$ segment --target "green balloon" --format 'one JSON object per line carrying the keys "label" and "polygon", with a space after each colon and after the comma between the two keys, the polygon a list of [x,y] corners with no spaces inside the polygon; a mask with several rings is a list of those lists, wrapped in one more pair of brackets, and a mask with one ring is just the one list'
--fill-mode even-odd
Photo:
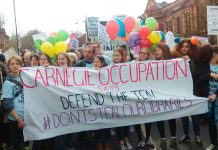
{"label": "green balloon", "polygon": [[149,48],[152,53],[155,52],[157,45],[158,44],[152,44],[150,48]]}
{"label": "green balloon", "polygon": [[56,60],[56,56],[55,56],[51,58],[51,62],[53,62],[53,64]]}
{"label": "green balloon", "polygon": [[52,36],[49,36],[47,40],[47,42],[49,42],[54,45],[58,42],[57,38]]}
{"label": "green balloon", "polygon": [[68,37],[68,33],[64,30],[60,30],[60,32],[59,30],[56,36],[59,42],[60,41],[66,41]]}
{"label": "green balloon", "polygon": [[151,32],[154,31],[157,25],[157,22],[155,18],[151,17],[150,17],[146,19],[146,25],[150,30]]}
{"label": "green balloon", "polygon": [[34,42],[35,47],[40,50],[41,50],[41,46],[43,43],[44,41],[45,43],[45,40],[40,38],[38,40],[37,38]]}

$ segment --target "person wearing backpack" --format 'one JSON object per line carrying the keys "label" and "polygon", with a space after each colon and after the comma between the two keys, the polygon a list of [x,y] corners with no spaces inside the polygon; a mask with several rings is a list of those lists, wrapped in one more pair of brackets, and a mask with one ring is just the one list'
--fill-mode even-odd
{"label": "person wearing backpack", "polygon": [[12,145],[14,149],[15,150],[23,150],[23,149],[27,150],[28,148],[28,143],[24,143],[23,134],[23,129],[25,125],[23,118],[24,118],[24,98],[23,87],[21,83],[20,73],[20,69],[22,65],[22,61],[20,57],[14,56],[8,60],[9,73],[7,76],[2,88],[3,88],[3,94],[2,96],[3,100],[3,104],[4,110],[8,112],[8,118],[10,126],[11,131],[11,135]]}

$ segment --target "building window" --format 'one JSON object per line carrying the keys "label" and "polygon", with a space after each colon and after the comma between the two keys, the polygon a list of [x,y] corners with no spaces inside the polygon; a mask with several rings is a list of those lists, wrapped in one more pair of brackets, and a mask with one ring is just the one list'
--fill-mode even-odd
{"label": "building window", "polygon": [[173,31],[173,27],[172,20],[171,20],[167,22],[167,30],[169,31]]}
{"label": "building window", "polygon": [[191,26],[189,25],[191,25],[190,14],[186,14],[185,16],[186,20],[186,32],[189,36],[190,34],[190,30]]}
{"label": "building window", "polygon": [[177,17],[177,33],[180,34],[181,33],[180,28],[181,30],[180,26],[181,24],[180,17]]}
{"label": "building window", "polygon": [[160,31],[164,31],[164,25],[163,24],[159,24],[159,29]]}

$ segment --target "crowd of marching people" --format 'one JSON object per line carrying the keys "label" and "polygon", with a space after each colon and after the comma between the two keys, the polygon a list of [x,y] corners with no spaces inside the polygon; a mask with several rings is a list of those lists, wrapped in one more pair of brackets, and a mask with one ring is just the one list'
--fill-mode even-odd
{"label": "crowd of marching people", "polygon": [[[25,128],[24,115],[24,98],[23,87],[21,83],[20,72],[21,67],[31,67],[42,66],[46,67],[52,65],[62,67],[83,67],[99,69],[108,65],[130,62],[134,62],[152,60],[165,60],[177,58],[183,58],[189,61],[191,71],[193,80],[193,92],[196,96],[208,98],[208,105],[209,111],[207,114],[203,114],[208,120],[209,136],[211,145],[208,145],[207,150],[213,150],[217,149],[217,129],[216,124],[218,121],[218,103],[216,99],[218,92],[218,46],[214,46],[207,44],[203,45],[199,44],[192,44],[190,39],[182,39],[176,46],[174,50],[170,50],[166,44],[162,43],[158,44],[154,52],[152,52],[146,47],[140,49],[138,54],[132,54],[124,44],[114,49],[112,58],[103,54],[100,44],[98,42],[92,43],[87,43],[84,48],[73,49],[69,49],[67,53],[63,52],[58,54],[55,61],[52,61],[48,55],[42,53],[38,54],[28,50],[24,50],[21,56],[13,56],[6,62],[4,55],[0,53],[0,72],[2,93],[0,116],[0,150],[12,149],[13,150],[26,150],[30,149],[35,150],[72,150],[79,149],[77,150],[87,149],[86,145],[90,136],[93,137],[97,150],[111,150],[111,136],[117,136],[120,150],[128,150],[135,149],[140,150],[153,149],[155,145],[151,138],[151,123],[145,123],[144,127],[146,135],[145,140],[143,137],[140,123],[133,126],[136,132],[138,143],[137,147],[133,147],[128,137],[130,126],[117,127],[112,129],[102,129],[94,131],[85,131],[78,133],[78,137],[73,133],[62,135],[52,138],[41,140],[24,142],[23,137],[23,128]],[[193,135],[195,143],[199,146],[202,146],[200,131],[200,120],[202,115],[194,115],[192,116],[187,116],[180,119],[184,128],[180,129],[176,129],[176,119],[167,120],[170,130],[170,136],[169,143],[167,143],[166,131],[165,130],[164,121],[159,121],[155,123],[158,128],[160,139],[160,143],[156,143],[163,149],[167,149],[167,147],[175,148],[179,144],[184,144],[190,142],[189,117],[191,117],[193,126],[194,135]],[[177,130],[183,130],[184,135],[181,137],[176,136]]]}

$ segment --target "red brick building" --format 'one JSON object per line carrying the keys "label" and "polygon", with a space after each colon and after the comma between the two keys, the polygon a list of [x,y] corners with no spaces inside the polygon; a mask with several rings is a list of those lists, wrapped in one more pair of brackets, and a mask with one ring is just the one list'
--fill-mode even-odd
{"label": "red brick building", "polygon": [[170,31],[171,31],[185,37],[188,36],[192,35],[196,35],[207,36],[207,5],[218,5],[218,0],[175,0],[175,1],[171,3],[161,2],[163,3],[158,3],[154,0],[148,0],[148,2],[145,11],[143,15],[144,18],[150,17],[154,17],[158,21],[160,29],[161,30],[165,32]]}
{"label": "red brick building", "polygon": [[8,49],[9,39],[9,37],[6,33],[5,29],[4,28],[0,28],[0,49],[3,49],[4,51]]}

